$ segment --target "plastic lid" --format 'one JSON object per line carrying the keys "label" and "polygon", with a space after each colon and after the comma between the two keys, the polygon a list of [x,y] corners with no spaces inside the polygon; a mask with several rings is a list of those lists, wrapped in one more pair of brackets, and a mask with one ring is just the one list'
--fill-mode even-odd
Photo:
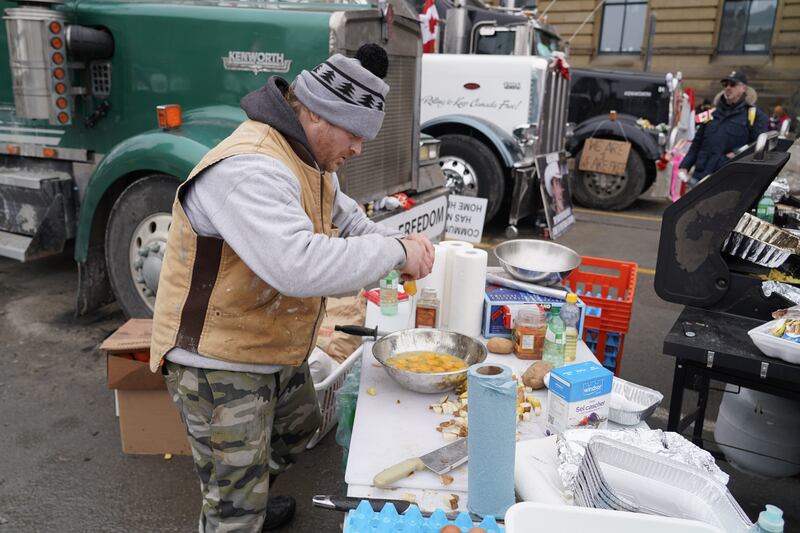
{"label": "plastic lid", "polygon": [[574,293],[568,293],[566,297],[566,302],[569,303],[576,303],[577,301],[577,295]]}
{"label": "plastic lid", "polygon": [[516,313],[515,323],[519,325],[528,326],[543,326],[545,322],[544,314],[541,308],[537,305],[529,307],[522,308]]}
{"label": "plastic lid", "polygon": [[430,287],[424,287],[421,291],[421,298],[424,299],[437,299],[437,293],[436,288]]}
{"label": "plastic lid", "polygon": [[550,310],[550,313],[555,316],[559,316],[560,314],[560,307],[556,306],[552,306]]}
{"label": "plastic lid", "polygon": [[782,533],[784,530],[784,521],[782,517],[783,513],[781,509],[773,505],[766,505],[766,510],[761,512],[758,519],[758,526],[769,533]]}

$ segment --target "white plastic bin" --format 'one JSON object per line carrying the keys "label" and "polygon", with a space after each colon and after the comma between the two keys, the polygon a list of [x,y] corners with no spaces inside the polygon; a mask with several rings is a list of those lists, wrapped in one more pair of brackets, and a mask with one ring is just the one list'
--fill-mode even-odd
{"label": "white plastic bin", "polygon": [[337,390],[341,387],[356,361],[361,359],[362,347],[359,347],[349,356],[326,378],[322,382],[315,384],[315,388],[322,416],[322,422],[320,427],[307,445],[307,449],[313,448],[338,422],[335,394]]}
{"label": "white plastic bin", "polygon": [[676,533],[723,533],[722,530],[702,522],[634,513],[559,505],[554,505],[530,502],[521,502],[510,507],[505,516],[505,533],[540,533],[546,531],[589,531],[593,533]]}

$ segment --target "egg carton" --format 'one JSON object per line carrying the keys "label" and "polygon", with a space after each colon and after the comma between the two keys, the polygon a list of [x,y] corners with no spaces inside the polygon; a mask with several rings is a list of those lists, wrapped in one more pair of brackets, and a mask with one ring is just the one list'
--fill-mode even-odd
{"label": "egg carton", "polygon": [[441,509],[437,509],[426,518],[422,514],[416,505],[411,505],[403,514],[399,514],[392,503],[386,503],[380,512],[375,512],[369,502],[362,500],[355,511],[350,512],[345,524],[344,533],[439,533],[442,528],[449,525],[457,527],[462,533],[466,533],[471,529],[477,527],[483,528],[488,533],[501,533],[505,530],[499,526],[493,516],[485,516],[480,523],[476,525],[468,513],[460,512],[454,520],[449,520],[445,512]]}

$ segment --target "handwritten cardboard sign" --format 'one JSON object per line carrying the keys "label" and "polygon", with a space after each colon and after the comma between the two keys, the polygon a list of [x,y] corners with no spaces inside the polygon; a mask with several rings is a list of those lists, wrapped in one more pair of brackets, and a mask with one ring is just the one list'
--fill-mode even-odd
{"label": "handwritten cardboard sign", "polygon": [[579,164],[579,170],[586,172],[595,172],[613,175],[625,175],[628,156],[631,148],[631,143],[627,142],[595,138],[590,138],[585,142]]}

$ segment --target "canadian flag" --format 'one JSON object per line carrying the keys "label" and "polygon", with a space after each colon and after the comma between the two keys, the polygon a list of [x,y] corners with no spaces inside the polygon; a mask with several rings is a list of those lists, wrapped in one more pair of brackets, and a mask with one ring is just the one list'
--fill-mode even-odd
{"label": "canadian flag", "polygon": [[439,22],[439,17],[434,0],[426,0],[423,8],[422,13],[419,17],[421,25],[423,48],[423,53],[434,53],[436,50],[436,29]]}

